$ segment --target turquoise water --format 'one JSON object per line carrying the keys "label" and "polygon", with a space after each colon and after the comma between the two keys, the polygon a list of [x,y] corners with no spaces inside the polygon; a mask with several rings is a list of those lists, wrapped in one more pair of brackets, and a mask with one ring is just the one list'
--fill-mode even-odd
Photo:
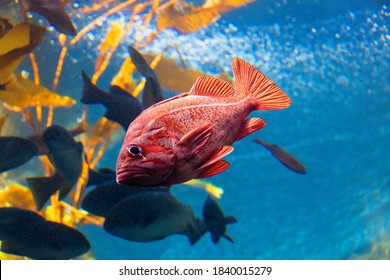
{"label": "turquoise water", "polygon": [[[157,53],[170,41],[175,40],[188,66],[213,74],[229,71],[232,57],[241,57],[258,68],[279,85],[292,98],[292,104],[288,109],[280,111],[255,112],[251,114],[267,121],[267,127],[234,144],[235,150],[227,159],[232,166],[225,172],[207,180],[223,188],[225,192],[219,202],[227,215],[234,215],[239,223],[228,226],[228,234],[235,240],[234,244],[222,239],[217,245],[212,243],[209,235],[205,235],[196,245],[190,246],[185,236],[170,236],[164,240],[150,243],[134,243],[117,238],[94,226],[82,226],[81,231],[87,235],[97,259],[346,259],[352,254],[362,254],[369,250],[370,245],[386,237],[390,230],[390,90],[390,4],[386,1],[307,1],[282,1],[258,0],[254,3],[226,14],[217,23],[192,34],[180,36],[174,31],[163,31],[156,42],[141,51]],[[106,30],[95,31],[83,43],[69,51],[71,63],[66,64],[58,90],[79,100],[82,88],[81,69],[91,74],[97,53],[96,46]],[[277,144],[295,155],[306,167],[307,175],[299,175],[287,169],[262,147],[252,142],[255,137]],[[175,185],[173,192],[183,202],[190,204],[199,217],[207,194],[203,191]],[[98,84],[106,88],[126,53],[126,45],[134,43],[135,31],[131,31]],[[99,167],[114,167],[124,134],[121,130],[117,141],[110,146]],[[55,67],[58,54],[49,46],[57,44],[47,39],[37,52],[45,55],[47,68]],[[70,110],[58,110],[55,121],[59,123],[64,118],[77,117],[80,112],[81,104]],[[104,114],[102,108],[95,106],[90,109],[90,119],[95,120]],[[168,49],[165,55],[178,61],[179,57],[175,49]],[[42,68],[42,83],[52,81],[53,72],[46,74]],[[77,19],[76,24],[81,25],[83,19]]]}

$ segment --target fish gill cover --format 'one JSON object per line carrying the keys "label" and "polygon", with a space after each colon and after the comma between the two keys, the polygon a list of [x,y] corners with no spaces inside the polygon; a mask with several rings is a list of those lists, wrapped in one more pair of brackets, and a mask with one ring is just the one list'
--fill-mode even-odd
{"label": "fish gill cover", "polygon": [[[1,259],[14,258],[185,259],[337,259],[352,258],[389,259],[390,202],[389,177],[390,114],[387,105],[389,101],[390,7],[383,1],[281,1],[210,0],[204,1],[139,1],[135,0],[47,1],[24,0],[19,2],[8,0],[0,3],[0,94],[1,168],[0,211],[8,219],[0,223]],[[113,169],[129,123],[145,108],[162,98],[167,98],[190,90],[200,76],[212,75],[234,84],[231,66],[232,57],[240,57],[269,77],[293,100],[290,108],[277,112],[255,111],[249,117],[267,120],[266,128],[234,144],[234,151],[226,158],[231,165],[228,170],[206,180],[192,180],[185,183],[203,191],[176,185],[159,194],[163,190],[117,185]],[[36,213],[45,219],[41,226],[51,222],[64,225],[55,230],[62,241],[52,239],[42,255],[14,225],[14,219],[18,214],[27,219]],[[142,216],[128,216],[124,222],[117,218],[116,214],[144,201],[152,201]],[[74,244],[65,241],[69,231],[83,240]],[[67,136],[42,137],[55,128]],[[154,204],[161,197],[165,211],[157,211]],[[114,235],[103,230],[104,217],[110,217],[107,227]],[[65,250],[50,256],[52,245]],[[216,204],[213,211],[203,208],[212,202]],[[221,222],[224,213],[232,216],[229,221]],[[222,199],[211,200],[204,191]],[[162,232],[160,222],[169,230]],[[227,237],[217,241],[216,234]],[[134,51],[144,59],[134,58]],[[66,161],[75,163],[68,168]]]}

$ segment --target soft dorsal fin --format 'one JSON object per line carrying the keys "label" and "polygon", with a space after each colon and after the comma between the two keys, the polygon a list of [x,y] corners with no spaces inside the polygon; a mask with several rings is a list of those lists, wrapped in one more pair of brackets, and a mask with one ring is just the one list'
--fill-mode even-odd
{"label": "soft dorsal fin", "polygon": [[225,97],[229,96],[233,96],[236,94],[235,93],[234,89],[230,83],[219,78],[212,76],[207,75],[199,78],[197,80],[193,86],[190,91],[190,94],[196,95],[217,96]]}

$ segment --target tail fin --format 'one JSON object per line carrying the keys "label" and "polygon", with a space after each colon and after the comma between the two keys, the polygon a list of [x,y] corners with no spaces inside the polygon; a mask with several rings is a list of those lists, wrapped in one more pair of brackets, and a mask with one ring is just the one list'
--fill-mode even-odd
{"label": "tail fin", "polygon": [[253,97],[256,104],[255,110],[270,110],[287,108],[291,103],[290,98],[273,82],[253,66],[239,58],[234,58],[232,62],[232,67],[237,94],[246,95],[250,95]]}
{"label": "tail fin", "polygon": [[31,177],[26,179],[29,187],[33,195],[38,211],[42,209],[47,201],[49,200],[50,196],[54,194],[57,191],[61,189],[69,183],[59,175],[55,174],[51,177]]}
{"label": "tail fin", "polygon": [[90,104],[101,103],[102,101],[102,94],[107,94],[106,92],[102,90],[92,83],[90,79],[87,74],[83,71],[82,70],[83,85],[83,89],[82,96],[80,100],[82,103],[86,104]]}

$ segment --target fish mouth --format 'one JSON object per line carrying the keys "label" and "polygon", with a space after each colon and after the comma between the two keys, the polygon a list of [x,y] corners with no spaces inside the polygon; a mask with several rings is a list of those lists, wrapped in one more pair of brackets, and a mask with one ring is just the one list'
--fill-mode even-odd
{"label": "fish mouth", "polygon": [[155,172],[153,170],[145,168],[139,167],[132,167],[130,168],[125,168],[119,169],[117,170],[116,179],[117,183],[121,185],[133,185],[137,184],[144,185],[149,185],[148,182],[153,176]]}

